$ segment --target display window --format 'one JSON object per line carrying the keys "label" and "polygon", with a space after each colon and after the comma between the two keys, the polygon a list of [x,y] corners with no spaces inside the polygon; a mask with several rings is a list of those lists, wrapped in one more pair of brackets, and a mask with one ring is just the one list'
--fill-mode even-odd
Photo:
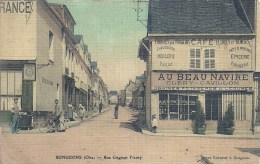
{"label": "display window", "polygon": [[16,71],[0,70],[0,111],[3,111],[10,110],[11,107],[14,101],[13,100],[14,97],[17,97],[19,105],[21,106],[22,87],[22,71]]}
{"label": "display window", "polygon": [[186,120],[191,119],[191,115],[194,110],[195,112],[195,106],[197,99],[198,101],[198,96],[196,95],[191,94],[173,93],[160,93],[159,96],[159,119],[162,120]]}

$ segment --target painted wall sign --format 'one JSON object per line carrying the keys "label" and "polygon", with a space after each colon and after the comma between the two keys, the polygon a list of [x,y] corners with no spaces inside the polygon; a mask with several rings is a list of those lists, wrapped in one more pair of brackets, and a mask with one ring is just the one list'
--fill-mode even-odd
{"label": "painted wall sign", "polygon": [[155,90],[252,90],[253,88],[253,74],[251,73],[167,73],[153,72],[152,75],[152,89]]}
{"label": "painted wall sign", "polygon": [[46,79],[42,77],[42,82],[44,83],[52,86],[53,85],[53,81]]}
{"label": "painted wall sign", "polygon": [[32,13],[33,9],[33,1],[35,0],[20,0],[12,1],[0,0],[0,13]]}
{"label": "painted wall sign", "polygon": [[252,50],[251,48],[240,46],[242,47],[233,47],[229,49],[229,53],[231,61],[231,66],[235,68],[240,68],[238,69],[247,67],[251,64],[250,63],[252,56]]}
{"label": "painted wall sign", "polygon": [[251,44],[251,40],[237,39],[238,40],[222,39],[179,39],[165,40],[161,39],[163,40],[156,40],[155,43],[157,45],[182,45],[205,46],[223,45],[228,45],[245,44]]}
{"label": "painted wall sign", "polygon": [[[200,60],[200,68],[195,68],[201,70],[220,70],[231,71],[229,70],[238,71],[242,70],[245,71],[252,71],[252,58],[254,57],[254,53],[252,48],[253,41],[245,39],[169,39],[163,40],[155,40],[152,45],[152,70],[189,70],[191,61],[191,49],[199,50],[199,55],[198,59]],[[212,49],[214,52],[214,56],[210,56],[210,60],[214,60],[215,64],[214,68],[208,68],[207,63],[206,51],[211,51]]]}
{"label": "painted wall sign", "polygon": [[35,11],[34,7],[36,3],[36,0],[0,0],[0,14],[13,15],[17,16],[18,15],[25,15],[25,20],[27,25],[29,21],[32,16],[34,9]]}

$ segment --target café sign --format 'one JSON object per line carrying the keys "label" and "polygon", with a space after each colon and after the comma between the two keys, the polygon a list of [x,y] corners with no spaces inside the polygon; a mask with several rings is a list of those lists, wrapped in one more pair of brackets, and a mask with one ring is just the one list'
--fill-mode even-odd
{"label": "caf\u00e9 sign", "polygon": [[171,73],[153,72],[152,75],[152,89],[155,90],[252,90],[253,88],[253,74],[251,73]]}
{"label": "caf\u00e9 sign", "polygon": [[[252,59],[254,58],[253,43],[252,39],[158,39],[153,42],[152,51],[152,66],[153,70],[185,70],[190,69],[191,49],[196,49],[196,52],[199,51],[200,56],[195,58],[201,59],[200,60],[201,69],[210,69],[223,70],[248,71],[252,71]],[[215,64],[215,68],[205,68],[206,59],[207,53],[212,50],[214,50],[214,55],[210,54],[210,61],[214,60]]]}

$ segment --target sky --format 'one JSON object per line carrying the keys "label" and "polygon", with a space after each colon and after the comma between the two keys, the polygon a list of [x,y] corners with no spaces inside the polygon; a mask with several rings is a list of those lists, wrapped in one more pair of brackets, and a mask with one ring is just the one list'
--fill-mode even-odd
{"label": "sky", "polygon": [[[67,6],[76,22],[75,31],[74,33],[83,35],[83,40],[88,46],[89,52],[91,53],[92,61],[97,61],[101,76],[107,85],[109,90],[122,90],[126,86],[130,79],[134,81],[136,76],[139,76],[143,74],[145,70],[145,65],[144,61],[138,58],[138,48],[140,40],[146,36],[147,30],[145,26],[137,20],[137,14],[135,10],[137,8],[137,4],[132,0],[49,0],[47,2],[63,4]],[[142,3],[140,6],[143,11],[140,14],[141,19],[147,19],[147,7],[148,3]]]}

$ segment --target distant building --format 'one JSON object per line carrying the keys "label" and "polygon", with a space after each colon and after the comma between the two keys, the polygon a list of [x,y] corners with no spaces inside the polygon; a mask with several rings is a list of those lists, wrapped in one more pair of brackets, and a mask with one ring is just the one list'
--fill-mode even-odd
{"label": "distant building", "polygon": [[121,106],[125,106],[126,102],[125,104],[126,98],[126,90],[122,90],[119,92],[118,99],[119,103]]}
{"label": "distant building", "polygon": [[118,104],[118,103],[119,99],[118,101],[119,97],[118,96],[118,92],[116,91],[110,91],[109,94],[109,104]]}
{"label": "distant building", "polygon": [[144,109],[145,106],[144,101],[145,103],[144,90],[144,80],[145,80],[144,76],[137,76],[135,82],[137,84],[137,88],[132,92],[132,107],[139,110]]}
{"label": "distant building", "polygon": [[137,89],[138,85],[130,80],[128,84],[126,85],[125,90],[125,105],[128,106],[132,106],[133,97],[132,92],[133,94],[133,91]]}

